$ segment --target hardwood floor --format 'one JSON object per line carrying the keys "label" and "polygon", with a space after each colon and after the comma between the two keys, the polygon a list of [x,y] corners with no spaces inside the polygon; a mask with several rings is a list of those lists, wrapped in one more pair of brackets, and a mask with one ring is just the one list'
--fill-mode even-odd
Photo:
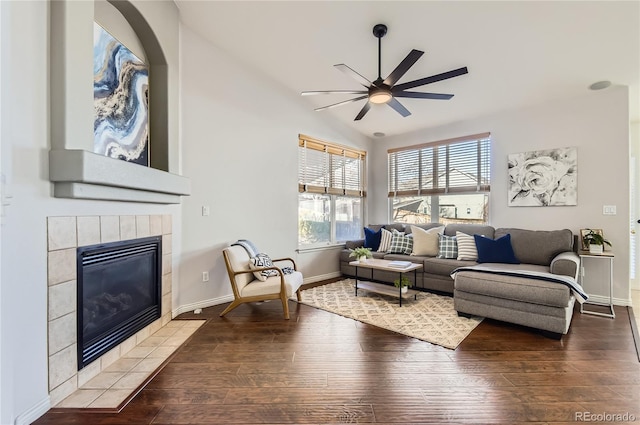
{"label": "hardwood floor", "polygon": [[185,314],[179,318],[209,319],[179,351],[161,372],[119,413],[47,412],[35,425],[258,424],[328,424],[351,423],[401,424],[456,423],[573,423],[603,414],[628,416],[602,418],[608,423],[629,423],[628,419],[640,420],[640,366],[626,307],[616,307],[616,320],[575,313],[570,332],[559,341],[546,338],[527,328],[486,320],[454,351],[436,346],[290,301],[291,321],[283,320],[281,303],[274,301],[257,305],[242,305],[222,319],[217,316],[226,305],[204,309],[201,315]]}

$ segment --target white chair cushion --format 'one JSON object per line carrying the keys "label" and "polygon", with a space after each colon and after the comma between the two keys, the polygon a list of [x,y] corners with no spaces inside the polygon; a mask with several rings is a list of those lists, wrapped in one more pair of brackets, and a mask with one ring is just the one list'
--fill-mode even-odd
{"label": "white chair cushion", "polygon": [[[241,246],[234,246],[236,245],[224,248],[228,255],[231,266],[234,271],[239,271],[250,270],[249,262],[250,258],[246,250]],[[243,287],[255,279],[254,273],[238,274],[235,279],[239,291],[242,292]]]}
{"label": "white chair cushion", "polygon": [[[265,281],[256,280],[244,287],[241,292],[241,297],[259,296],[267,294],[274,294],[280,292],[280,276],[276,276],[270,277]],[[287,294],[287,298],[290,297],[299,289],[303,282],[303,276],[301,272],[297,271],[285,276],[285,283]]]}

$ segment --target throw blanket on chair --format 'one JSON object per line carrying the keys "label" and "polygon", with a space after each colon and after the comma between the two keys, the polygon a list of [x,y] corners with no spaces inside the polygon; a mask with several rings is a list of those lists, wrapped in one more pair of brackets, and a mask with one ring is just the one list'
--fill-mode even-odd
{"label": "throw blanket on chair", "polygon": [[257,248],[251,241],[242,239],[244,240],[239,240],[232,244],[230,245],[235,246],[233,245],[241,246],[245,249],[249,257],[254,257],[260,252]]}
{"label": "throw blanket on chair", "polygon": [[541,272],[526,270],[517,270],[519,269],[508,270],[480,265],[473,266],[460,267],[456,269],[450,274],[453,280],[458,272],[469,271],[503,275],[528,278],[558,283],[569,287],[576,299],[580,304],[584,303],[588,298],[588,296],[580,285],[571,277],[563,275],[559,275],[546,272]]}
{"label": "throw blanket on chair", "polygon": [[[255,260],[255,265],[262,267],[269,267],[274,266],[270,257],[266,254],[260,253],[258,249],[251,241],[242,239],[243,240],[238,240],[234,243],[230,245],[235,246],[242,246],[252,260]],[[284,275],[292,274],[295,270],[291,267],[282,267],[281,270]],[[272,275],[268,270],[262,273],[267,277]],[[274,270],[270,270],[276,274],[278,273]]]}

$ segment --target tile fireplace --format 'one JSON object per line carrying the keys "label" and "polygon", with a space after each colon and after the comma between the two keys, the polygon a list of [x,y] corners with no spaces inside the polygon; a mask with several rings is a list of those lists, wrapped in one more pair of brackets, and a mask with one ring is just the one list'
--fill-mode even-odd
{"label": "tile fireplace", "polygon": [[[48,261],[48,348],[49,392],[51,406],[55,405],[106,369],[152,334],[171,321],[172,243],[172,215],[129,215],[111,216],[79,216],[47,217]],[[132,261],[142,261],[132,269],[148,267],[153,275],[156,301],[144,300],[141,315],[148,316],[128,330],[137,329],[124,338],[116,338],[110,346],[104,350],[101,343],[96,351],[94,346],[86,359],[78,358],[78,353],[84,351],[81,347],[82,336],[77,326],[85,317],[84,309],[78,310],[78,297],[85,292],[80,286],[86,276],[78,268],[77,260],[79,252],[97,252],[99,258],[105,247],[128,250],[122,246],[134,244],[134,250],[140,250],[139,240],[143,240],[142,257]],[[112,293],[96,303],[102,303],[102,308],[109,310],[119,303],[122,308],[133,298],[141,298],[139,287],[131,292],[115,286]],[[126,323],[131,319],[119,314],[115,322]],[[88,336],[91,341],[98,334],[103,335],[101,330]],[[137,275],[135,285],[140,285],[141,278]],[[83,310],[82,318],[78,322],[78,313]],[[155,252],[148,256],[147,248]],[[140,314],[134,314],[134,323]],[[156,308],[150,305],[157,303]]]}

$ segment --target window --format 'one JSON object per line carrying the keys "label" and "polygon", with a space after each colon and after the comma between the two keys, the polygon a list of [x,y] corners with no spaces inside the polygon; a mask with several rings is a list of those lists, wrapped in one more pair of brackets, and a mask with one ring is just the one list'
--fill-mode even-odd
{"label": "window", "polygon": [[365,170],[365,152],[317,140],[300,134],[299,139],[299,175],[298,179],[299,197],[299,231],[298,242],[299,246],[309,247],[335,244],[343,241],[360,238],[362,234],[365,190],[364,180]]}
{"label": "window", "polygon": [[388,150],[388,193],[393,222],[420,223],[430,222],[451,223],[488,223],[488,198],[490,191],[490,132],[453,139]]}

